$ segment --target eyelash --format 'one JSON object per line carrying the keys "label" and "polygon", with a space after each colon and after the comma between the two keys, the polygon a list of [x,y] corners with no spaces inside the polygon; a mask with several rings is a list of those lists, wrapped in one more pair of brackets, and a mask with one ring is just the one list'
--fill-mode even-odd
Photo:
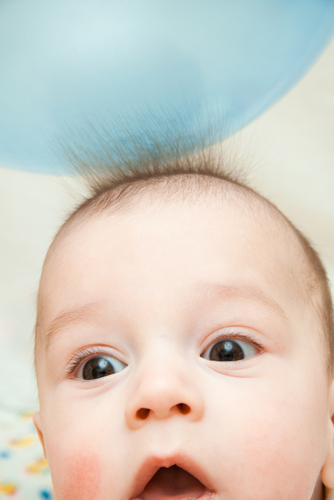
{"label": "eyelash", "polygon": [[[81,363],[83,361],[93,356],[102,355],[111,356],[112,354],[105,349],[98,347],[94,346],[86,349],[76,354],[70,362],[66,371],[67,377],[73,374]],[[256,347],[260,350],[264,350],[264,346],[258,342],[254,340],[247,335],[243,334],[238,330],[233,330],[220,335],[219,335],[212,341],[207,346],[203,351],[201,355],[209,348],[219,341],[225,339],[238,340],[246,342]]]}
{"label": "eyelash", "polygon": [[106,350],[99,347],[94,346],[86,349],[76,354],[70,362],[66,371],[67,375],[72,375],[84,359],[85,360],[87,361],[90,357],[99,355],[100,356],[104,355],[109,356],[115,357],[116,356]]}
{"label": "eyelash", "polygon": [[203,351],[203,353],[217,342],[221,340],[227,339],[234,340],[238,340],[246,342],[257,348],[261,351],[264,350],[264,346],[258,342],[254,340],[248,335],[243,334],[238,330],[230,330],[230,331],[222,333],[221,335],[217,335],[217,337],[213,339],[210,343],[208,343],[206,347]]}

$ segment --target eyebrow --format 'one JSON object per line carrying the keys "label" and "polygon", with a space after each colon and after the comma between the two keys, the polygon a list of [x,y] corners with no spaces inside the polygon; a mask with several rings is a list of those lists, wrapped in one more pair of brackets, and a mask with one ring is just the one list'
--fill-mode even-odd
{"label": "eyebrow", "polygon": [[96,314],[101,311],[101,305],[104,305],[104,302],[90,302],[72,310],[62,312],[62,313],[52,320],[50,325],[47,330],[45,337],[45,353],[49,350],[52,343],[55,337],[61,334],[61,331],[72,324],[84,321],[85,322],[89,322],[93,317],[96,318]]}
{"label": "eyebrow", "polygon": [[[261,304],[267,309],[282,317],[285,322],[290,323],[284,311],[278,302],[258,287],[244,283],[238,283],[225,285],[221,284],[204,284],[195,285],[194,290],[203,300],[203,294],[208,300],[216,299],[225,300],[228,298],[241,298],[250,299]],[[104,309],[107,304],[106,301],[95,302],[87,303],[79,307],[72,310],[63,312],[52,320],[45,337],[45,353],[49,350],[54,338],[61,334],[61,331],[72,324],[84,321],[88,322]]]}
{"label": "eyebrow", "polygon": [[267,309],[279,315],[289,324],[288,318],[283,309],[276,300],[261,289],[251,284],[240,282],[226,285],[220,284],[204,284],[199,287],[195,287],[198,289],[202,289],[202,292],[209,298],[217,297],[222,299],[233,298],[250,299],[263,305]]}

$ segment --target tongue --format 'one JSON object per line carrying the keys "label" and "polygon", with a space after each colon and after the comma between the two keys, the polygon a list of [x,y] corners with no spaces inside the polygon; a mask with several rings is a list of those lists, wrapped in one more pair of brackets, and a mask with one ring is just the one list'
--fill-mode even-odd
{"label": "tongue", "polygon": [[175,465],[169,468],[160,468],[146,486],[140,498],[143,500],[194,500],[200,498],[205,491],[205,486],[192,475]]}

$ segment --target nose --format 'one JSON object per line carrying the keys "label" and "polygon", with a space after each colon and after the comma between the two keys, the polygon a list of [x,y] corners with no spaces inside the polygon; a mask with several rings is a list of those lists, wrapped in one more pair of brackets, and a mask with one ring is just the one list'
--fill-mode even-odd
{"label": "nose", "polygon": [[138,367],[138,371],[136,375],[134,374],[135,379],[133,389],[126,405],[125,414],[126,421],[128,426],[133,429],[141,427],[146,422],[153,419],[162,420],[177,416],[185,418],[189,421],[195,422],[201,419],[204,413],[204,401],[199,389],[196,385],[196,377],[192,377],[185,367],[175,367],[176,363],[171,364],[163,361],[160,364],[156,363],[148,368],[142,368]]}

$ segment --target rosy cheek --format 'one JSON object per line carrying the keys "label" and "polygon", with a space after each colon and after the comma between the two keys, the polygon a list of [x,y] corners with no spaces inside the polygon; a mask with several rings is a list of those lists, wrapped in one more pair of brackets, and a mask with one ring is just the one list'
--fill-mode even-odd
{"label": "rosy cheek", "polygon": [[64,469],[63,478],[61,484],[55,484],[55,495],[57,500],[99,500],[101,473],[101,468],[99,456],[95,454],[89,454],[86,452],[81,452],[71,455],[67,460]]}

